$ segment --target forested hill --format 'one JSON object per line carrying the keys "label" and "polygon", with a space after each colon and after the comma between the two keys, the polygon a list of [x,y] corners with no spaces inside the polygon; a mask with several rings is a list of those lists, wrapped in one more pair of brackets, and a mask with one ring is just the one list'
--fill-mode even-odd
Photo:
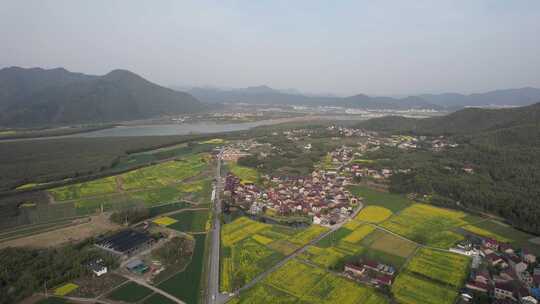
{"label": "forested hill", "polygon": [[[392,175],[390,189],[395,192],[428,194],[434,204],[453,208],[457,207],[483,211],[503,217],[512,225],[528,232],[540,234],[540,157],[540,103],[525,107],[501,110],[467,109],[442,117],[420,120],[408,119],[400,117],[388,117],[361,123],[360,126],[375,130],[391,131],[393,133],[407,133],[431,135],[451,135],[451,140],[458,143],[458,147],[445,149],[438,152],[423,148],[409,151],[400,151],[396,148],[386,147],[377,152],[374,158],[389,160],[392,169],[411,169],[406,173]],[[462,169],[466,166],[473,168],[473,173],[467,173]]]}
{"label": "forested hill", "polygon": [[104,122],[141,119],[153,117],[165,114],[174,114],[191,113],[205,110],[207,106],[187,93],[175,91],[155,84],[131,72],[124,70],[115,70],[103,76],[96,76],[70,72],[64,69],[56,69],[48,70],[36,68],[28,69],[13,67],[0,70],[0,126],[29,126],[52,125]]}
{"label": "forested hill", "polygon": [[445,116],[422,119],[406,118],[398,116],[390,116],[363,121],[357,125],[359,127],[376,131],[384,131],[406,133],[411,133],[421,135],[460,135],[486,131],[491,131],[525,125],[540,123],[540,102],[529,106],[503,109],[491,109],[469,108],[458,111]]}

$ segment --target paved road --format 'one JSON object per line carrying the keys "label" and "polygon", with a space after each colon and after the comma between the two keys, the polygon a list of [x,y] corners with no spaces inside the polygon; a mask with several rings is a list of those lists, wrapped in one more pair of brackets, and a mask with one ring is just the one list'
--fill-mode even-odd
{"label": "paved road", "polygon": [[214,212],[212,229],[210,233],[211,239],[210,243],[208,272],[207,295],[206,303],[210,304],[221,303],[224,296],[219,293],[220,244],[221,214],[221,205],[220,196],[222,187],[221,168],[221,159],[223,150],[221,150],[217,157],[216,177],[215,175],[216,182],[214,186]]}

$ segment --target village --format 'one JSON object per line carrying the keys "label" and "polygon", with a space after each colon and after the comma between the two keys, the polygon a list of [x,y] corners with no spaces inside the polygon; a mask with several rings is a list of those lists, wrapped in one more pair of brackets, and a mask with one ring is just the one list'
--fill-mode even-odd
{"label": "village", "polygon": [[513,248],[510,244],[500,242],[490,238],[484,238],[473,236],[469,236],[469,238],[457,244],[450,251],[456,253],[472,257],[470,275],[462,292],[463,299],[470,299],[474,293],[480,293],[494,297],[497,301],[493,303],[513,303],[534,304],[538,303],[537,299],[540,298],[540,265],[538,264],[536,255],[524,249],[519,249]]}

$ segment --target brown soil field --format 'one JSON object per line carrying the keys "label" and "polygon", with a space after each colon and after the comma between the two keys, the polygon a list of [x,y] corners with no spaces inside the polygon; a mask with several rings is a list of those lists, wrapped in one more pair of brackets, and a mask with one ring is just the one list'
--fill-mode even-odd
{"label": "brown soil field", "polygon": [[0,243],[0,248],[11,247],[30,247],[39,248],[54,247],[66,243],[80,241],[89,237],[101,234],[108,231],[120,229],[122,227],[110,222],[107,215],[104,214],[90,217],[90,221],[82,223],[81,224],[55,230],[33,235],[12,240]]}

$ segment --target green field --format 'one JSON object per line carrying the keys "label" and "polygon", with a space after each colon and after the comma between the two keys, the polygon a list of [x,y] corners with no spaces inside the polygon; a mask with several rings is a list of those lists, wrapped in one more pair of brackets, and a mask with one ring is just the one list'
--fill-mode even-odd
{"label": "green field", "polygon": [[414,241],[418,243],[446,249],[463,239],[463,236],[452,231],[454,228],[466,225],[468,217],[465,213],[424,204],[414,204],[405,209],[397,215],[382,223],[381,226],[391,231]]}
{"label": "green field", "polygon": [[408,272],[400,273],[392,286],[391,290],[398,303],[405,304],[454,304],[458,294],[456,290],[444,286],[430,280],[427,280]]}
{"label": "green field", "polygon": [[364,186],[351,186],[347,189],[356,196],[364,198],[364,203],[369,206],[372,205],[383,207],[390,210],[394,213],[396,213],[410,206],[412,202],[403,195],[394,194],[386,192],[380,192]]}
{"label": "green field", "polygon": [[449,285],[453,287],[458,288],[462,286],[467,275],[470,261],[470,258],[462,255],[429,249],[425,248],[421,248],[418,252],[408,264],[407,266],[407,270],[421,276],[440,283],[444,285]]}
{"label": "green field", "polygon": [[[170,201],[174,200],[177,193],[182,191],[185,186],[179,184],[184,180],[199,174],[208,167],[208,159],[204,154],[188,155],[184,159],[178,160],[170,161],[134,170],[118,175],[81,183],[69,185],[48,190],[56,201],[77,200],[87,199],[93,197],[124,193],[121,191],[127,191],[132,193],[134,199],[139,199],[146,202],[158,200],[165,201]],[[148,192],[139,192],[143,190],[152,190]]]}
{"label": "green field", "polygon": [[128,190],[160,187],[180,182],[189,177],[195,176],[202,172],[207,166],[207,160],[201,155],[192,155],[179,160],[171,161],[148,167],[128,172],[119,176],[123,181],[123,189]]}
{"label": "green field", "polygon": [[329,230],[328,229],[328,228],[322,226],[316,225],[311,225],[306,229],[302,230],[293,236],[293,237],[288,239],[289,242],[299,245],[303,245],[307,244],[311,241],[316,238],[323,233]]}
{"label": "green field", "polygon": [[250,168],[238,165],[235,163],[230,163],[229,166],[229,170],[235,175],[239,178],[242,183],[258,183],[260,178],[260,176],[257,170]]}
{"label": "green field", "polygon": [[286,256],[291,254],[301,246],[312,240],[328,229],[320,226],[313,225],[305,229],[295,229],[282,226],[265,224],[245,217],[241,217],[222,227],[222,238],[220,286],[221,291],[233,291],[250,281],[258,275],[271,267]]}
{"label": "green field", "polygon": [[84,197],[102,195],[106,194],[115,193],[117,190],[116,177],[108,177],[87,182],[70,185],[57,188],[54,188],[49,191],[52,195],[56,201],[61,201],[78,199]]}
{"label": "green field", "polygon": [[534,236],[518,230],[506,224],[493,220],[485,220],[477,223],[461,227],[465,232],[488,238],[496,239],[501,242],[506,242],[511,244],[517,248],[524,248],[540,256],[540,244],[536,244],[529,241],[530,239],[534,238]]}
{"label": "green field", "polygon": [[187,210],[168,216],[178,221],[177,222],[168,226],[168,228],[174,229],[179,231],[188,232],[205,232],[209,214],[209,210]]}
{"label": "green field", "polygon": [[143,286],[137,284],[133,282],[129,282],[114,290],[107,295],[107,298],[117,301],[121,301],[129,303],[135,303],[153,293],[151,290]]}
{"label": "green field", "polygon": [[34,304],[66,304],[70,303],[70,302],[62,298],[54,297],[50,297],[40,300]]}
{"label": "green field", "polygon": [[239,242],[230,248],[230,257],[232,262],[229,267],[233,267],[228,272],[231,290],[235,290],[255,278],[255,277],[275,264],[285,256],[278,252],[272,250],[266,246],[256,241],[253,236]]}
{"label": "green field", "polygon": [[372,304],[387,303],[384,297],[378,294],[372,289],[337,276],[317,267],[311,266],[297,260],[293,259],[268,276],[262,281],[249,290],[240,294],[239,298],[233,300],[232,303],[334,303],[352,304],[359,303],[367,303]]}
{"label": "green field", "polygon": [[[166,162],[160,164],[139,169],[118,175],[87,182],[75,184],[48,190],[55,200],[61,202],[55,206],[73,204],[76,215],[88,215],[99,211],[102,206],[105,211],[114,211],[136,207],[150,207],[187,200],[199,204],[206,204],[210,196],[211,188],[211,180],[207,177],[198,177],[202,171],[208,169],[208,156],[203,154],[185,156],[185,159]],[[68,204],[67,200],[72,200]],[[194,179],[196,175],[198,179]]]}
{"label": "green field", "polygon": [[390,210],[380,206],[372,205],[374,206],[368,206],[362,209],[360,213],[355,217],[356,220],[364,222],[377,223],[383,222],[385,220],[389,218],[393,214]]}
{"label": "green field", "polygon": [[160,294],[156,293],[154,293],[154,294],[144,300],[143,304],[175,304],[176,302],[171,300]]}
{"label": "green field", "polygon": [[369,247],[370,249],[406,258],[410,256],[414,252],[417,247],[415,243],[409,241],[398,237],[380,230],[376,230],[364,240],[362,244]]}
{"label": "green field", "polygon": [[169,279],[159,284],[157,287],[189,304],[195,304],[199,303],[202,295],[202,275],[205,261],[204,260],[205,244],[206,234],[199,234],[194,236],[196,242],[193,256],[191,261],[184,271],[178,273]]}
{"label": "green field", "polygon": [[328,235],[319,241],[316,245],[319,247],[325,248],[334,246],[338,244],[342,239],[346,237],[353,232],[352,231],[346,228],[342,227]]}

